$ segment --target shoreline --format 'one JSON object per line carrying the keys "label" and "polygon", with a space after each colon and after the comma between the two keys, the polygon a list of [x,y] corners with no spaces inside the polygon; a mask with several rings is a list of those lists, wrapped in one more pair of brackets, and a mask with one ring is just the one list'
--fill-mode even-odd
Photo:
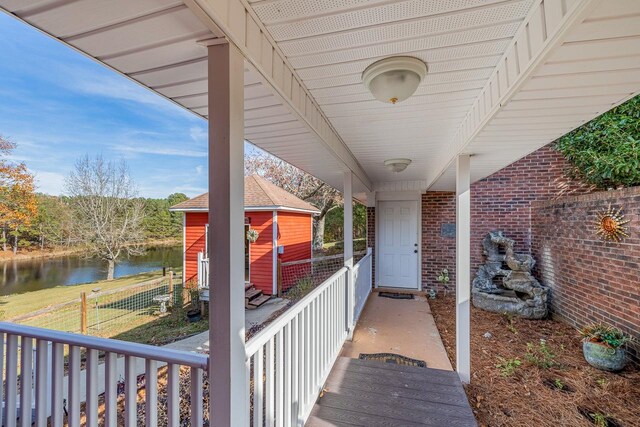
{"label": "shoreline", "polygon": [[[4,252],[0,250],[0,265],[4,263],[15,261],[27,261],[37,259],[45,259],[68,256],[77,255],[85,250],[81,247],[75,247],[73,248],[57,248],[33,251],[31,252],[18,252],[15,256],[11,250]],[[177,246],[182,244],[181,239],[177,238],[175,239],[165,239],[144,241],[141,245],[145,247],[154,246]]]}

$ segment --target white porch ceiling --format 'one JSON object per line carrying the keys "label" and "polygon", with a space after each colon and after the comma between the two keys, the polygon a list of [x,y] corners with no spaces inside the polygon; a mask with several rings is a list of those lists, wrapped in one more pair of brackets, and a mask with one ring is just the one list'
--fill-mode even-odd
{"label": "white porch ceiling", "polygon": [[[472,153],[472,180],[487,176],[636,94],[640,88],[640,1],[634,0],[599,1],[595,0],[225,0],[0,0],[0,7],[19,18],[201,116],[207,117],[206,50],[196,41],[213,37],[228,37],[247,57],[245,77],[245,133],[249,141],[341,189],[343,170],[351,169],[357,177],[355,193],[374,188],[381,190],[452,190],[455,184],[452,161],[459,152]],[[392,55],[412,55],[428,63],[429,72],[414,96],[395,106],[379,103],[365,90],[360,80],[361,72],[373,61]],[[390,174],[382,165],[387,158],[408,157],[414,161],[403,174]]]}

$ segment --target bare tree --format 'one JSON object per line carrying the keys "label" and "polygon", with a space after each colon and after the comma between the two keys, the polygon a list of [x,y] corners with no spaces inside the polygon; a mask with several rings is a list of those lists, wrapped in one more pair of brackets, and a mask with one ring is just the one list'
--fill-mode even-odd
{"label": "bare tree", "polygon": [[75,168],[66,179],[65,188],[70,197],[75,216],[75,234],[87,247],[87,254],[105,260],[108,264],[108,281],[114,278],[115,263],[122,254],[137,255],[144,253],[141,243],[143,236],[144,200],[137,197],[137,192],[125,162],[116,163],[111,161],[105,161],[100,155],[92,159],[87,155],[76,162]]}
{"label": "bare tree", "polygon": [[327,213],[341,204],[342,196],[337,190],[311,175],[280,159],[267,153],[261,152],[245,156],[245,175],[257,174],[313,205],[321,212],[314,219],[313,245],[315,250],[322,249],[324,241],[325,219]]}

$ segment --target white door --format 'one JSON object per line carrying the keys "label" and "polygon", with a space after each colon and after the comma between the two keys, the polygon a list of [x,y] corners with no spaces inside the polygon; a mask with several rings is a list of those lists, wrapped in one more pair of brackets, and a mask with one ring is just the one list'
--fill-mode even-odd
{"label": "white door", "polygon": [[378,224],[379,228],[378,250],[379,276],[378,284],[382,287],[390,287],[418,289],[418,201],[381,201],[378,206],[380,211]]}

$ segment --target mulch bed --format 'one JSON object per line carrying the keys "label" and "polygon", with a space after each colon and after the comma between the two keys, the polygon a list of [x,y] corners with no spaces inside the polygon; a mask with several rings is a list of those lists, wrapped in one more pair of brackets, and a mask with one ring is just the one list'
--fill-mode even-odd
{"label": "mulch bed", "polygon": [[[464,388],[480,426],[624,426],[629,427],[640,426],[640,371],[637,366],[629,366],[620,373],[609,373],[598,370],[587,364],[583,357],[581,341],[575,329],[564,323],[551,320],[529,320],[509,317],[471,308],[471,384]],[[439,297],[428,301],[451,362],[455,364],[455,296]],[[543,355],[545,348],[553,357]]]}

